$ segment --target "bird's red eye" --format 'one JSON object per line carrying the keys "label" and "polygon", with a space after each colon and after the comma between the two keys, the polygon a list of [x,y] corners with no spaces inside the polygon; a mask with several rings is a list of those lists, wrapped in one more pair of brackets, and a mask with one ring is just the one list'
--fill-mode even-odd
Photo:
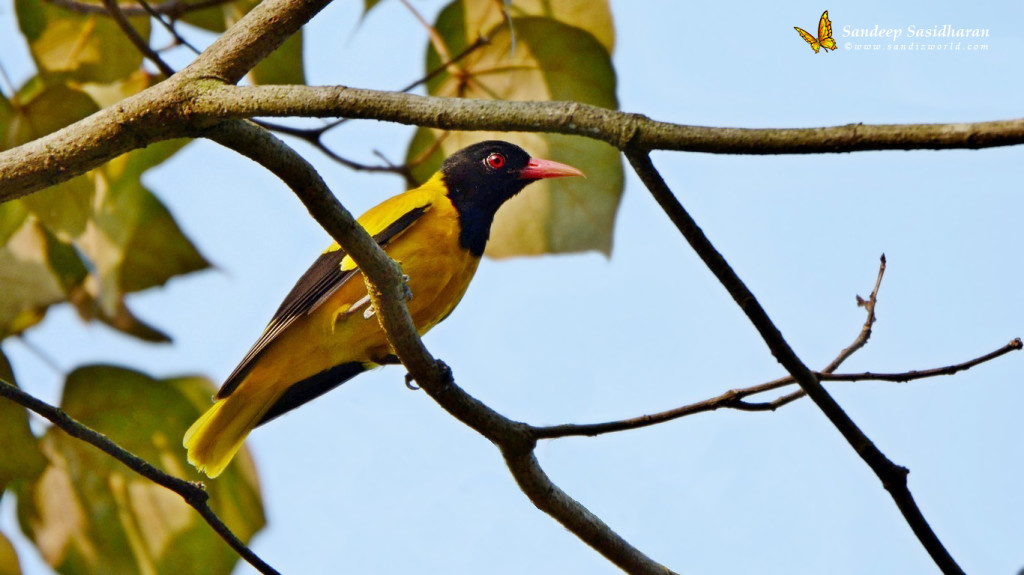
{"label": "bird's red eye", "polygon": [[503,154],[497,153],[492,153],[487,157],[485,161],[488,167],[496,170],[502,168],[505,164],[506,160]]}

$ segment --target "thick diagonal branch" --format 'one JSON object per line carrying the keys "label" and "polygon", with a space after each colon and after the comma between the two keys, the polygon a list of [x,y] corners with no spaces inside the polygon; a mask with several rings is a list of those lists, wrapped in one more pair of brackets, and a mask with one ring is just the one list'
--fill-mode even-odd
{"label": "thick diagonal branch", "polygon": [[314,217],[357,263],[366,278],[377,314],[393,348],[414,379],[441,407],[499,447],[514,478],[534,504],[612,562],[628,572],[665,575],[673,572],[643,554],[576,501],[557,488],[543,472],[532,454],[536,444],[526,425],[508,419],[477,400],[456,385],[447,366],[432,356],[423,344],[405,305],[404,284],[400,268],[380,248],[337,199],[310,164],[272,134],[249,122],[235,121],[223,124],[207,132],[207,137],[257,162],[283,180],[299,198]]}
{"label": "thick diagonal branch", "polygon": [[634,169],[656,200],[694,250],[734,299],[757,330],[775,358],[784,367],[878,477],[891,496],[919,540],[943,572],[958,574],[963,572],[926,521],[907,486],[907,469],[891,462],[854,422],[824,388],[813,371],[806,366],[789,345],[755,297],[675,197],[651,161],[647,150],[630,149],[625,152]]}

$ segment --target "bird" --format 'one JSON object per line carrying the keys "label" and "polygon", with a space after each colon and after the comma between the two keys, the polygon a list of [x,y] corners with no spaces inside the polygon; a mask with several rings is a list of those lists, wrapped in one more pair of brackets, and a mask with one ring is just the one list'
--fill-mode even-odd
{"label": "bird", "polygon": [[[382,365],[399,363],[376,318],[359,268],[336,242],[320,255],[285,297],[260,337],[214,395],[214,404],[193,423],[182,438],[189,463],[212,479],[223,472],[252,430],[322,395],[361,373]],[[577,168],[557,162],[533,157],[515,144],[493,140],[472,145],[451,154],[425,184],[393,197],[368,210],[358,221],[386,253],[401,265],[411,299],[406,303],[420,336],[450,315],[463,297],[483,255],[497,209],[531,183],[542,179],[585,175]]]}

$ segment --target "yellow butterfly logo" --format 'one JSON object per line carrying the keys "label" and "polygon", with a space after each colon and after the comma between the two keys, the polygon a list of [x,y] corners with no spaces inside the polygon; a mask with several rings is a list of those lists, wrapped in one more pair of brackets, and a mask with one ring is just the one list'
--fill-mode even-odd
{"label": "yellow butterfly logo", "polygon": [[806,31],[798,27],[793,27],[807,43],[808,42],[815,53],[819,53],[819,48],[823,48],[827,51],[837,49],[836,41],[832,38],[832,26],[828,16],[827,9],[821,16],[818,27],[818,36],[816,38]]}

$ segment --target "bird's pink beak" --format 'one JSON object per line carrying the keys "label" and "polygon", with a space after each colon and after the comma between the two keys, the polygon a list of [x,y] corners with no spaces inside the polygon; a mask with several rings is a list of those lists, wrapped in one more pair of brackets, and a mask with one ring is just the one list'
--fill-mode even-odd
{"label": "bird's pink beak", "polygon": [[554,161],[536,158],[531,158],[526,166],[519,174],[519,179],[530,180],[536,180],[550,178],[576,176],[586,176],[582,171],[574,167]]}

